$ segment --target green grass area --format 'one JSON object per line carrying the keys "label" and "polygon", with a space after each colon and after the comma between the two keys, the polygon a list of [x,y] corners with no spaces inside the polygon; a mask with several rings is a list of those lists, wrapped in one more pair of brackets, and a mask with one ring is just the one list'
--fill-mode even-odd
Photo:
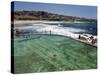
{"label": "green grass area", "polygon": [[14,71],[16,73],[21,73],[38,72],[42,72],[59,71],[73,70],[88,69],[96,69],[97,67],[97,48],[80,42],[66,37],[61,36],[47,35],[43,35],[39,38],[31,39],[21,41],[17,41],[20,39],[15,40],[14,45],[14,68],[15,66]]}

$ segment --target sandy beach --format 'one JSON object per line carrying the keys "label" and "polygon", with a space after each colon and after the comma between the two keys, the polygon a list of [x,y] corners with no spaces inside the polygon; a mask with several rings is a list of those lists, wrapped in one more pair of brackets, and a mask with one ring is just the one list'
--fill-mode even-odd
{"label": "sandy beach", "polygon": [[75,22],[67,21],[52,21],[40,20],[42,21],[38,20],[16,20],[14,21],[14,25],[17,24],[21,24],[34,23],[48,23],[52,24],[53,22],[53,24],[64,23],[85,23],[83,22],[78,22],[80,21]]}

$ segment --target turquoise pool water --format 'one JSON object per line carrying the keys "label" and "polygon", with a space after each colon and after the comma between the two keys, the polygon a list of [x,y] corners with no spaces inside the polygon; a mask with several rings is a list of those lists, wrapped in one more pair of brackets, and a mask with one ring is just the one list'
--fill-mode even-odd
{"label": "turquoise pool water", "polygon": [[21,40],[24,38],[19,38],[17,37],[14,41],[14,59],[15,73],[21,73],[38,72],[42,72],[59,71],[73,70],[88,69],[96,69],[97,67],[97,48],[80,42],[69,38],[67,37],[60,36],[56,35],[33,35],[34,38],[28,38],[30,39]]}

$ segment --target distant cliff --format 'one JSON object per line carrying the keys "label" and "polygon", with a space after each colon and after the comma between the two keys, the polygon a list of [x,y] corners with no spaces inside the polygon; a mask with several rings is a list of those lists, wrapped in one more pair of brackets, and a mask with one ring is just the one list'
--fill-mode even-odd
{"label": "distant cliff", "polygon": [[44,20],[57,21],[70,21],[74,22],[75,21],[80,21],[91,22],[95,22],[98,20],[94,19],[90,19],[78,17],[72,16],[67,16],[53,13],[51,13],[43,11],[14,11],[16,12],[11,12],[12,17],[11,15],[12,18],[10,19],[15,20]]}

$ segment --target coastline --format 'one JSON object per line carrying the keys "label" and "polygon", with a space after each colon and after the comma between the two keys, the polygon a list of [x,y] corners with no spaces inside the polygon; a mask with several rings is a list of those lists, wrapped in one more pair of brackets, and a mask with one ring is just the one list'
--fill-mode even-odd
{"label": "coastline", "polygon": [[21,24],[34,23],[32,24],[37,23],[48,23],[52,24],[65,23],[91,23],[89,22],[82,22],[78,21],[74,22],[70,21],[53,21],[41,20],[13,20],[15,21],[11,22],[13,24],[14,22],[14,26],[16,24]]}

